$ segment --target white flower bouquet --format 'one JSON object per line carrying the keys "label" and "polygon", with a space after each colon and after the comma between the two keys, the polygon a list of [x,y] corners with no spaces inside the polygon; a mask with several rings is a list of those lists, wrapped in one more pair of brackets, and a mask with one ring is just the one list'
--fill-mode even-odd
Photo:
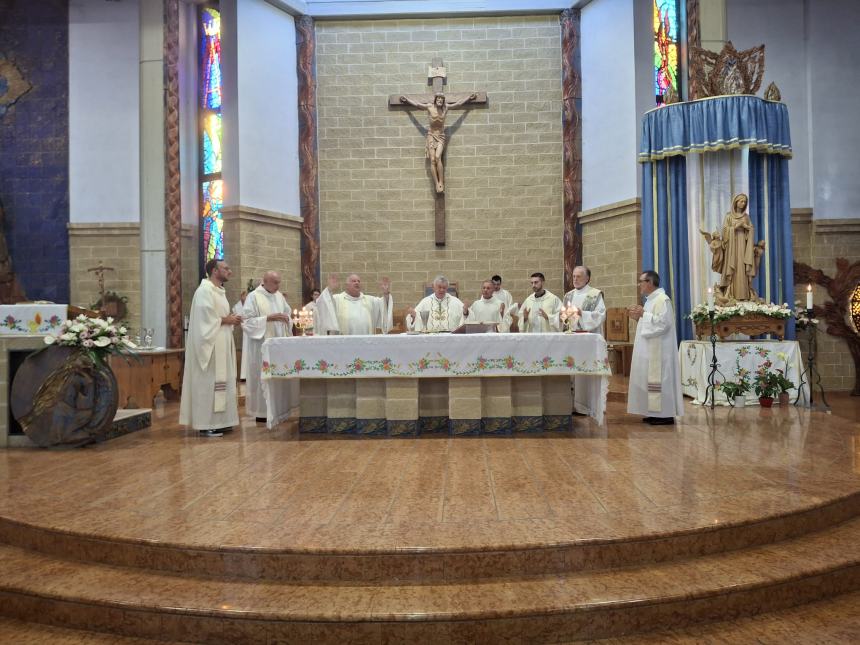
{"label": "white flower bouquet", "polygon": [[[727,306],[714,306],[714,321],[719,322],[748,315],[760,315],[780,319],[790,319],[794,313],[786,302],[781,305],[770,303],[760,303],[749,301],[743,301]],[[696,323],[710,321],[707,303],[701,303],[692,309],[688,317]]]}
{"label": "white flower bouquet", "polygon": [[819,324],[819,320],[816,318],[809,318],[807,309],[803,307],[800,300],[795,300],[795,309],[794,313],[797,329],[805,329],[811,326],[814,327]]}
{"label": "white flower bouquet", "polygon": [[113,319],[109,317],[107,319],[91,318],[81,314],[73,320],[66,320],[60,327],[58,334],[45,336],[44,341],[46,345],[55,345],[79,348],[90,355],[97,362],[103,362],[108,354],[132,354],[136,346],[130,341],[125,327],[115,325]]}

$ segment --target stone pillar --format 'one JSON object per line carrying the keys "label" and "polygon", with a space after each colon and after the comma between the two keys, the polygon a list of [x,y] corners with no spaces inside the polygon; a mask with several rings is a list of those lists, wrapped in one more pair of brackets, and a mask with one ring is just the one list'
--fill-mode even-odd
{"label": "stone pillar", "polygon": [[512,426],[513,408],[511,378],[507,377],[482,378],[482,433],[491,434],[507,434],[511,432]]}
{"label": "stone pillar", "polygon": [[140,2],[140,226],[141,326],[155,329],[154,345],[165,346],[167,338],[167,249],[165,211],[165,163],[166,157],[165,138],[164,69],[163,49],[164,41],[164,4],[160,2]]}
{"label": "stone pillar", "polygon": [[448,433],[448,380],[443,378],[424,378],[419,380],[419,434]]}
{"label": "stone pillar", "polygon": [[356,408],[356,379],[344,378],[346,379],[327,379],[327,386],[326,427],[329,433],[337,433],[341,434],[354,432],[355,428]]}
{"label": "stone pillar", "polygon": [[512,432],[537,431],[543,431],[543,401],[541,379],[532,377],[511,377],[511,396],[513,412],[512,427]]}
{"label": "stone pillar", "polygon": [[359,434],[369,435],[386,434],[386,429],[385,415],[386,411],[386,385],[384,379],[355,379],[355,410],[356,424],[355,431]]}
{"label": "stone pillar", "polygon": [[326,432],[327,396],[327,379],[300,379],[299,389],[300,393],[299,399],[300,405],[299,431],[303,433],[320,432]]}
{"label": "stone pillar", "polygon": [[546,376],[540,378],[541,383],[543,407],[543,422],[544,430],[566,430],[571,428],[571,413],[573,409],[573,402],[570,376]]}
{"label": "stone pillar", "polygon": [[455,435],[479,434],[481,430],[481,421],[483,414],[481,378],[449,378],[448,383],[448,413],[450,434]]}

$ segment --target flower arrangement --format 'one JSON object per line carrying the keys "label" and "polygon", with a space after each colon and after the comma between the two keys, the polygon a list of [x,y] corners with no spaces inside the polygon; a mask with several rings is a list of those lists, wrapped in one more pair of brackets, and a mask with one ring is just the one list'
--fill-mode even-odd
{"label": "flower arrangement", "polygon": [[[749,315],[762,315],[779,319],[789,319],[794,313],[786,302],[781,305],[770,303],[760,303],[749,301],[742,301],[728,306],[714,306],[714,321],[719,322],[733,318]],[[710,321],[708,303],[701,303],[693,308],[687,317],[697,323]]]}
{"label": "flower arrangement", "polygon": [[101,319],[81,315],[73,320],[67,320],[61,325],[57,336],[49,335],[44,338],[45,345],[55,345],[79,348],[86,353],[96,362],[103,362],[108,354],[132,354],[135,345],[130,341],[125,327],[114,325],[113,318]]}
{"label": "flower arrangement", "polygon": [[814,327],[819,324],[819,320],[816,318],[809,318],[808,311],[800,300],[795,300],[795,309],[793,313],[796,323],[796,329],[806,329],[810,327]]}
{"label": "flower arrangement", "polygon": [[761,399],[771,399],[782,391],[781,388],[780,375],[782,375],[782,370],[770,371],[773,364],[771,360],[765,360],[756,371],[754,386],[755,394]]}
{"label": "flower arrangement", "polygon": [[778,352],[776,357],[784,362],[785,367],[784,370],[776,369],[778,384],[780,388],[780,393],[787,392],[795,387],[794,383],[788,379],[790,368],[788,364],[788,355],[783,352]]}

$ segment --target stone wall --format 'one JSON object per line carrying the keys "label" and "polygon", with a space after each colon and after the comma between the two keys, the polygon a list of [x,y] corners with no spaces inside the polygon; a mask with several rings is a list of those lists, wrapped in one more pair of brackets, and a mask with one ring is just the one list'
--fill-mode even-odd
{"label": "stone wall", "polygon": [[302,219],[294,216],[269,212],[244,206],[224,208],[223,212],[225,240],[229,240],[229,253],[227,259],[233,271],[233,276],[226,288],[231,305],[236,302],[250,279],[258,283],[266,270],[277,270],[282,276],[281,291],[286,293],[291,308],[301,307],[300,244],[299,236]]}
{"label": "stone wall", "polygon": [[133,330],[140,327],[141,290],[140,281],[140,229],[137,223],[71,223],[67,225],[70,253],[70,304],[90,308],[99,298],[98,280],[96,274],[87,270],[96,266],[100,263],[115,270],[105,273],[105,289],[127,298],[129,314],[127,322]]}
{"label": "stone wall", "polygon": [[[635,198],[584,211],[579,216],[582,227],[583,245],[583,263],[592,270],[592,284],[603,291],[606,307],[625,307],[638,302],[638,288],[636,280],[641,269],[641,204],[639,198]],[[630,320],[630,340],[635,334],[635,324]]]}
{"label": "stone wall", "polygon": [[[482,280],[498,272],[518,302],[529,293],[528,276],[538,270],[546,274],[548,290],[562,294],[562,220],[561,69],[560,32],[557,15],[442,19],[317,22],[321,259],[322,274],[359,272],[370,293],[378,293],[379,278],[391,276],[396,307],[414,304],[424,294],[424,285],[440,272],[459,284],[461,297],[476,298]],[[489,105],[449,112],[446,162],[447,242],[444,248],[434,246],[434,194],[423,146],[428,116],[420,110],[389,109],[388,95],[427,93],[427,71],[433,57],[442,57],[448,73],[447,92],[487,91]]]}
{"label": "stone wall", "polygon": [[[811,210],[806,209],[792,211],[793,244],[795,261],[806,263],[832,277],[836,274],[835,260],[841,257],[853,262],[860,260],[860,219],[813,219]],[[822,384],[827,391],[850,391],[855,385],[855,367],[844,340],[826,334],[826,325],[822,322],[818,331],[816,365],[822,377]],[[824,288],[813,284],[814,302],[819,305],[830,299]],[[796,284],[796,297],[805,306],[806,284]],[[804,334],[798,335],[805,360],[807,347]]]}

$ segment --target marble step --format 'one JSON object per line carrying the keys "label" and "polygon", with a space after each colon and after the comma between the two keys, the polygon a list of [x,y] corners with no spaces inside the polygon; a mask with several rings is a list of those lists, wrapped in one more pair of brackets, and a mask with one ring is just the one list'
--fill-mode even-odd
{"label": "marble step", "polygon": [[142,637],[201,642],[372,642],[541,642],[616,637],[658,629],[684,628],[692,624],[758,614],[860,589],[860,518],[818,532],[769,545],[660,564],[548,576],[422,585],[328,584],[216,579],[71,561],[12,547],[0,547],[0,614],[21,620]]}
{"label": "marble step", "polygon": [[[69,559],[171,572],[279,581],[360,582],[455,582],[461,580],[559,574],[670,561],[767,544],[821,530],[860,515],[860,494],[834,487],[833,497],[825,501],[813,495],[797,496],[789,513],[769,488],[748,493],[741,509],[730,499],[714,499],[695,522],[665,516],[659,526],[635,525],[624,517],[607,515],[597,527],[584,519],[555,524],[551,531],[539,532],[546,527],[537,521],[521,542],[499,543],[492,522],[473,521],[466,527],[448,526],[463,542],[452,548],[449,535],[427,533],[423,547],[407,548],[394,527],[355,526],[345,535],[342,526],[315,526],[311,534],[297,533],[292,547],[288,542],[263,547],[247,542],[247,536],[213,538],[206,542],[184,542],[165,539],[130,539],[93,531],[87,534],[46,527],[0,517],[0,543]],[[711,524],[713,516],[722,519],[719,525]]]}

